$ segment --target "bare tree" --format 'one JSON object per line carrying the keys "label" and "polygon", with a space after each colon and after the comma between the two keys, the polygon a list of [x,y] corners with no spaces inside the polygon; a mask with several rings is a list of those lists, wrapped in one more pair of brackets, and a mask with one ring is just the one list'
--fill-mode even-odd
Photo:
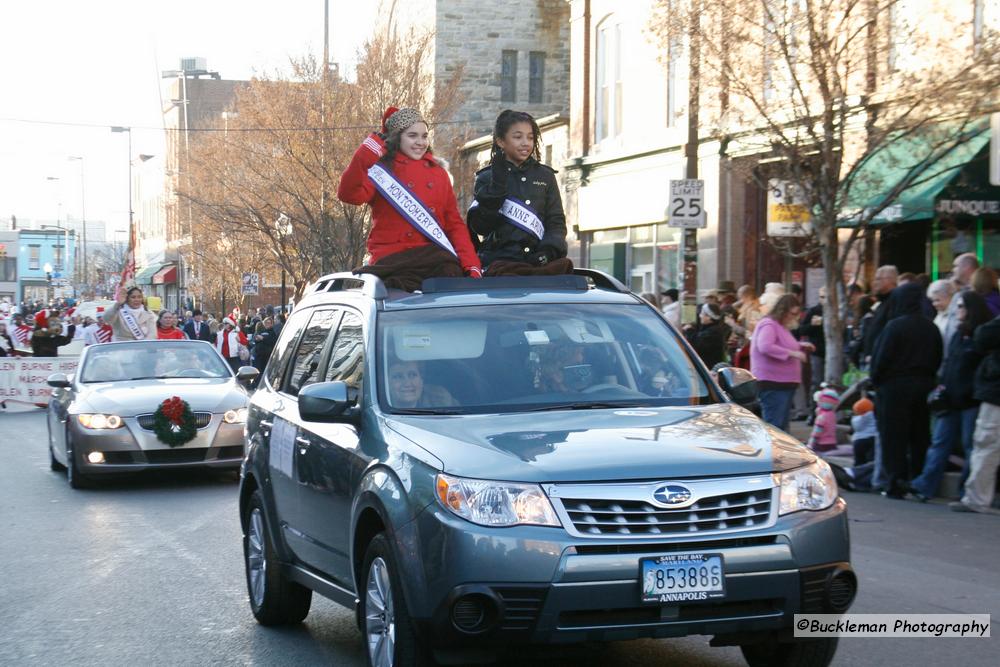
{"label": "bare tree", "polygon": [[[846,309],[843,272],[853,247],[875,217],[898,200],[905,191],[940,176],[942,161],[980,132],[983,115],[996,108],[1000,69],[1000,56],[995,35],[972,36],[971,3],[932,2],[933,15],[909,13],[904,0],[715,0],[711,3],[660,0],[650,27],[664,45],[693,31],[700,43],[702,135],[715,135],[731,153],[755,156],[761,168],[752,172],[766,187],[768,177],[787,183],[800,193],[802,207],[812,217],[801,252],[820,256],[829,300],[824,311],[827,381],[839,381],[844,369],[843,345]],[[894,166],[892,178],[884,178],[869,166],[877,160]],[[941,25],[969,28],[965,39]]]}
{"label": "bare tree", "polygon": [[[293,62],[292,78],[255,79],[237,93],[225,132],[208,133],[192,146],[190,186],[178,194],[192,203],[197,215],[194,238],[204,286],[220,287],[245,271],[275,263],[288,274],[296,296],[325,270],[348,270],[362,264],[370,221],[368,208],[344,204],[333,196],[342,173],[365,134],[376,129],[385,106],[424,105],[433,97],[435,105],[428,121],[454,109],[448,100],[456,94],[457,84],[445,84],[440,95],[434,95],[425,64],[431,38],[429,34],[415,34],[400,38],[387,28],[367,41],[361,51],[357,84],[331,77],[313,57]],[[234,252],[222,254],[219,249],[235,241]]]}

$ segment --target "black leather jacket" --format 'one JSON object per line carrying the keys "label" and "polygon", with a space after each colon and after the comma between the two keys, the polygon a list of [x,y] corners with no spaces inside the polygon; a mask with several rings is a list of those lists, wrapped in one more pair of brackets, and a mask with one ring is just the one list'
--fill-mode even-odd
{"label": "black leather jacket", "polygon": [[[474,191],[477,203],[468,212],[468,223],[472,231],[485,238],[477,247],[484,268],[493,260],[508,260],[538,264],[537,257],[543,251],[549,260],[565,257],[567,253],[565,216],[554,170],[529,157],[520,167],[507,162],[509,172],[504,192],[495,191],[492,179],[492,167],[488,166],[477,173]],[[508,196],[518,199],[535,212],[542,221],[545,231],[542,239],[537,239],[534,235],[517,228],[498,212],[502,202]]]}

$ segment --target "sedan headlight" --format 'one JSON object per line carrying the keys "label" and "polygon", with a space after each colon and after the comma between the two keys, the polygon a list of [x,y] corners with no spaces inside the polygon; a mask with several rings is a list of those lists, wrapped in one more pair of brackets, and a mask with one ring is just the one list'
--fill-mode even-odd
{"label": "sedan headlight", "polygon": [[817,459],[814,463],[788,472],[780,473],[780,496],[779,515],[805,510],[821,510],[830,507],[838,496],[838,487],[830,466],[821,459]]}
{"label": "sedan headlight", "polygon": [[488,526],[511,526],[521,524],[556,526],[561,525],[550,502],[538,485],[460,478],[438,473],[436,480],[437,495],[443,506],[460,517],[476,524]]}
{"label": "sedan headlight", "polygon": [[235,410],[228,410],[224,413],[223,418],[224,421],[229,424],[245,423],[247,418],[247,408],[240,408]]}
{"label": "sedan headlight", "polygon": [[77,418],[79,422],[83,427],[91,429],[115,429],[120,428],[123,424],[121,417],[113,414],[91,414],[78,414]]}

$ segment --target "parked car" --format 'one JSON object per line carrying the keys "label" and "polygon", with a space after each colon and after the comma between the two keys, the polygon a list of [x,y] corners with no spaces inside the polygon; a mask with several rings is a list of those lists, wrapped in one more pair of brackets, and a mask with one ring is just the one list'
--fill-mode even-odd
{"label": "parked car", "polygon": [[[243,386],[258,375],[257,369],[245,366],[235,375],[213,346],[203,341],[133,341],[101,344],[85,348],[75,376],[58,373],[49,376],[48,385],[54,389],[48,407],[48,446],[52,470],[66,470],[69,483],[74,489],[87,486],[103,475],[157,468],[203,467],[239,470],[244,456],[243,431],[249,394]],[[192,418],[190,439],[179,444],[167,434],[165,442],[157,432],[157,411],[165,401],[175,396],[187,404]],[[169,429],[179,431],[181,427],[168,424]]]}
{"label": "parked car", "polygon": [[769,426],[736,402],[753,403],[757,384],[748,372],[728,367],[718,372],[719,384],[659,312],[604,273],[577,270],[576,275],[540,278],[432,279],[417,294],[387,290],[377,277],[337,274],[321,278],[291,314],[250,404],[239,505],[250,606],[258,622],[267,625],[298,623],[307,616],[314,591],[356,610],[370,666],[419,664],[430,655],[460,662],[491,646],[711,634],[716,645],[740,645],[751,665],[827,665],[836,649],[836,638],[792,641],[794,613],[846,611],[857,586],[850,562],[846,507],[828,465],[787,434]]}

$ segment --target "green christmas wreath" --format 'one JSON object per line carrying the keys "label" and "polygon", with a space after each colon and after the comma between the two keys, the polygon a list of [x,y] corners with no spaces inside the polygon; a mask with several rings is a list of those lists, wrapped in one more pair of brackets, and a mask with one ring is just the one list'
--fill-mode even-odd
{"label": "green christmas wreath", "polygon": [[162,402],[154,414],[153,430],[159,440],[171,447],[180,446],[192,440],[197,435],[197,428],[196,419],[188,404],[176,395]]}

